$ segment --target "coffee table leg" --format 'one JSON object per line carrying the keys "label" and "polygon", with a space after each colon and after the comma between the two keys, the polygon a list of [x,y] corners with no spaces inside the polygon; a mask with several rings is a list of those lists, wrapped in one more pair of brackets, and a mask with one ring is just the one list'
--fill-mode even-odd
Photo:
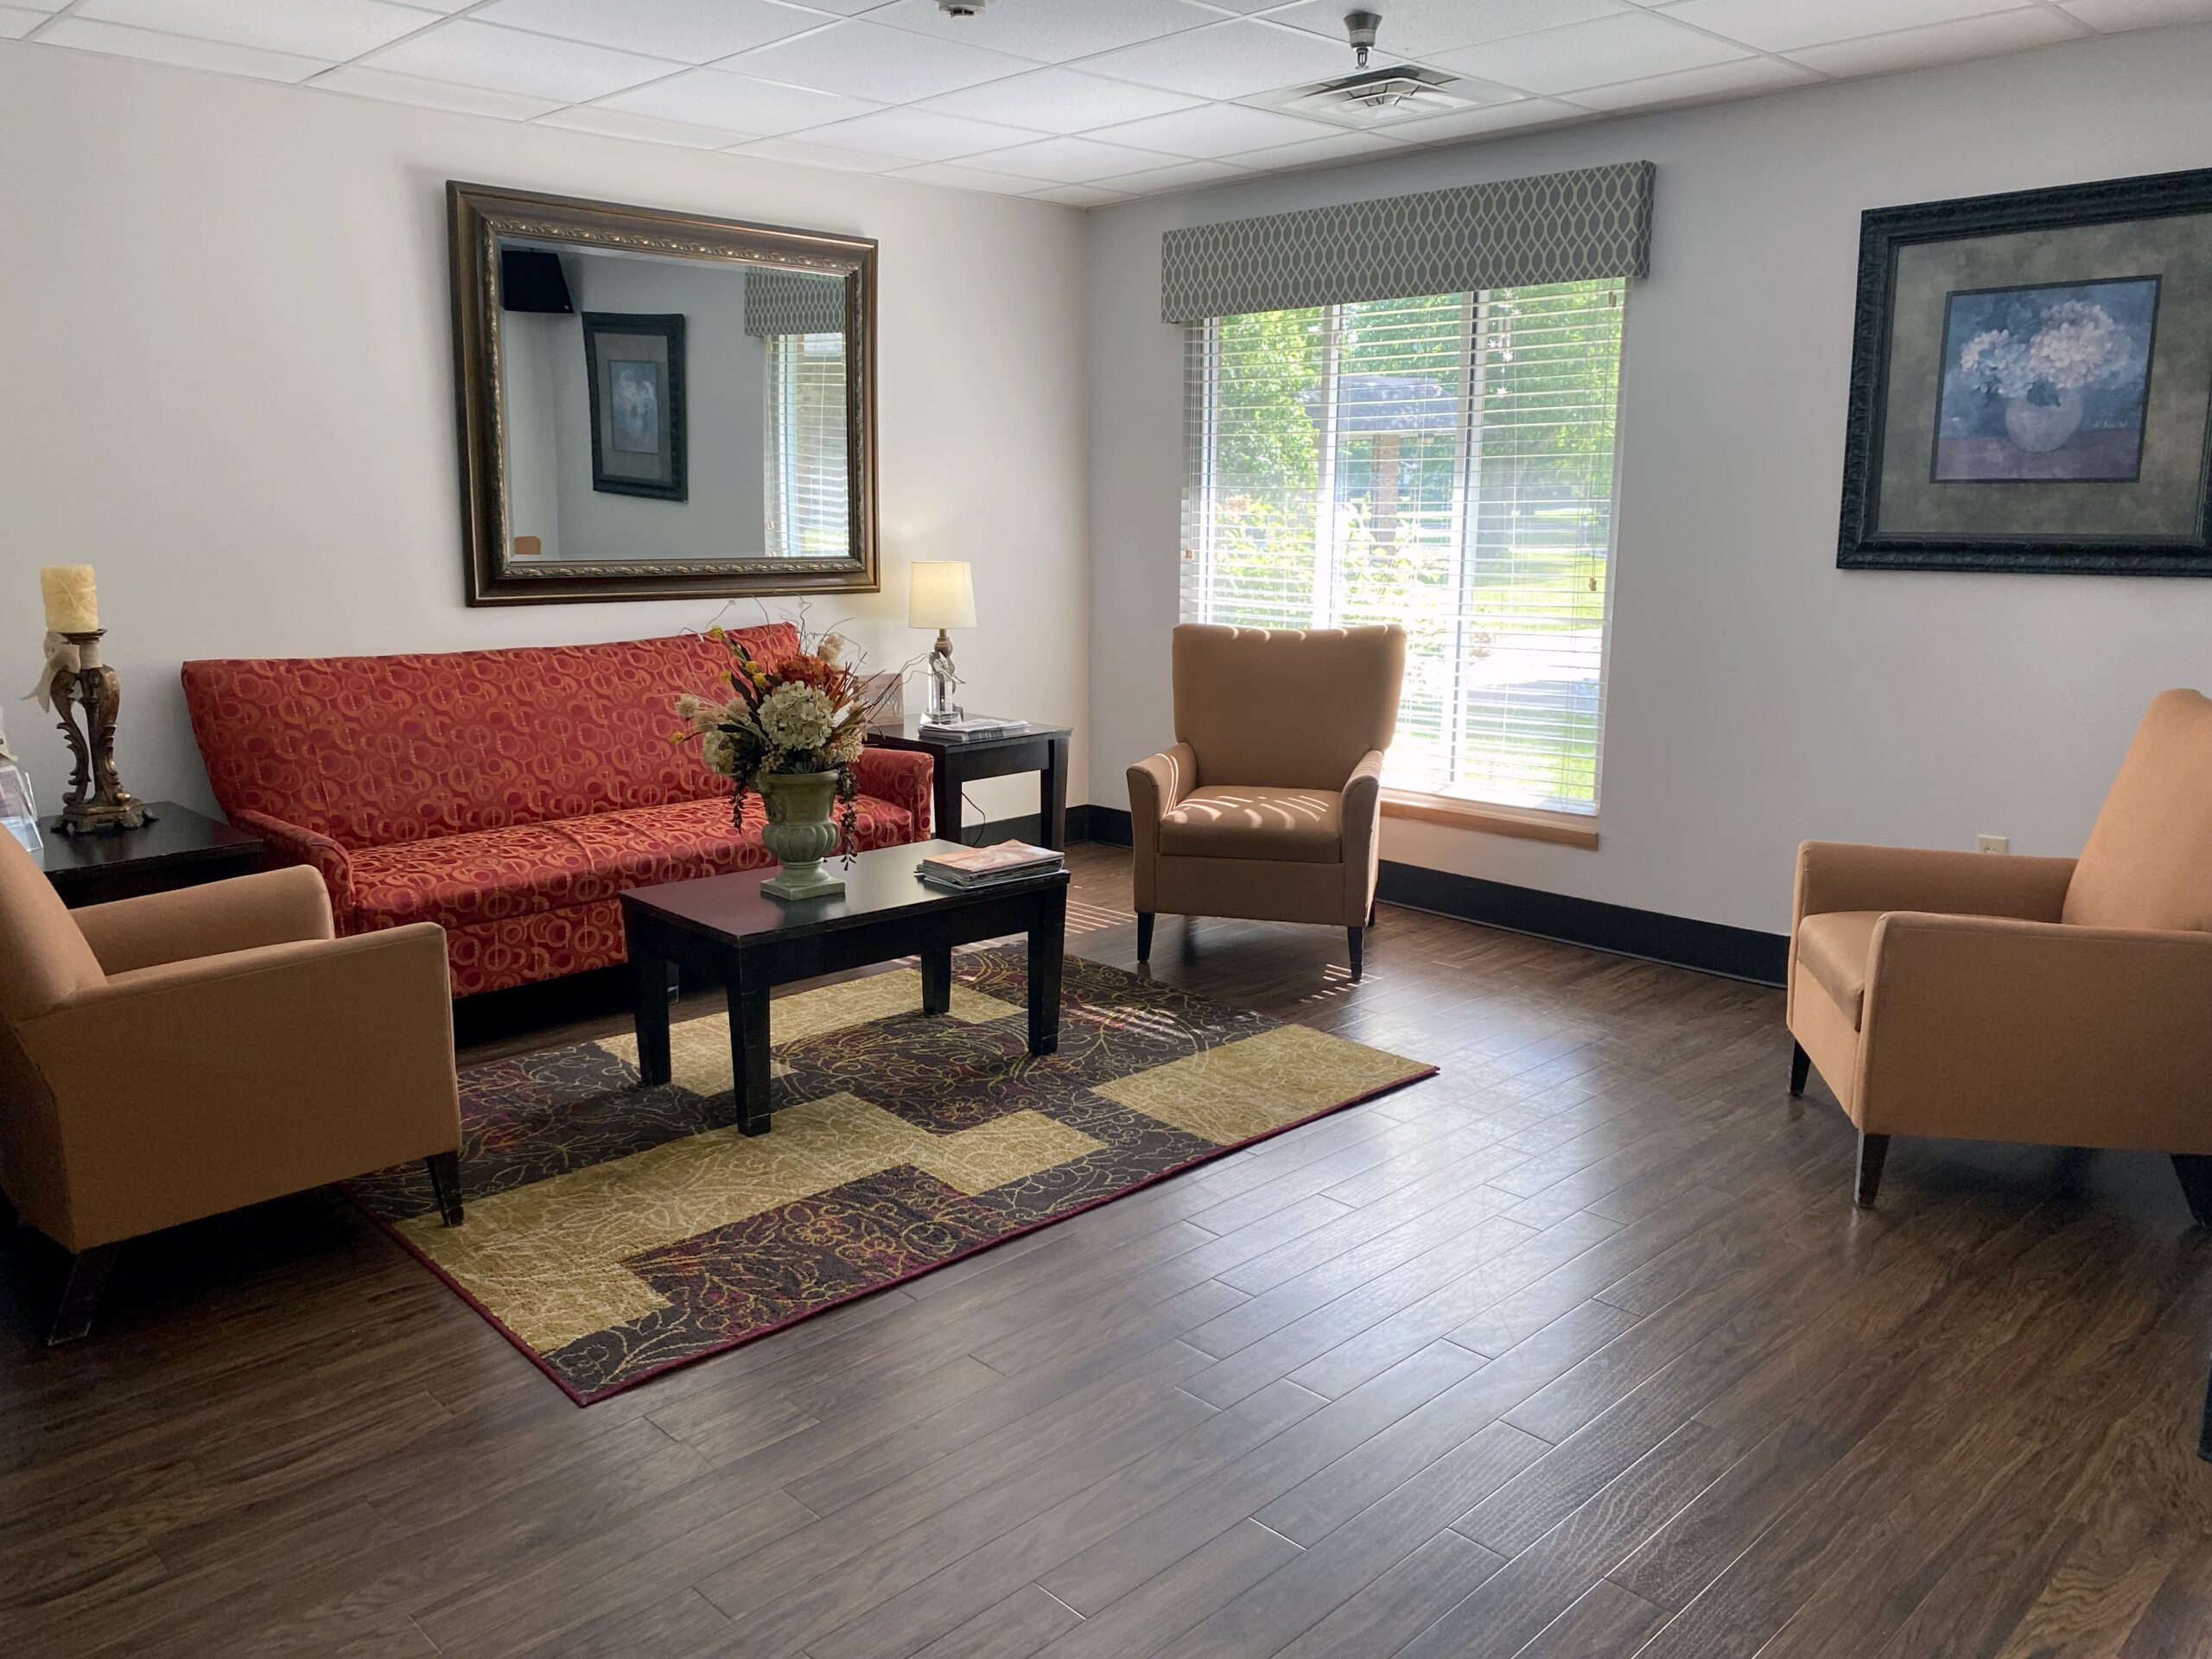
{"label": "coffee table leg", "polygon": [[949,945],[923,950],[919,957],[923,988],[923,1013],[926,1015],[941,1015],[949,1012],[951,984],[951,949]]}
{"label": "coffee table leg", "polygon": [[1039,914],[1029,931],[1027,943],[1027,976],[1028,1051],[1033,1055],[1046,1055],[1058,1052],[1065,926],[1066,888],[1056,887],[1040,899]]}
{"label": "coffee table leg", "polygon": [[641,1077],[646,1084],[664,1084],[671,1080],[670,1014],[671,963],[641,950],[633,939],[629,947],[629,971]]}
{"label": "coffee table leg", "polygon": [[741,958],[732,957],[728,977],[728,999],[734,1086],[741,1132],[749,1136],[767,1134],[770,1128],[770,1000],[768,985],[747,972]]}

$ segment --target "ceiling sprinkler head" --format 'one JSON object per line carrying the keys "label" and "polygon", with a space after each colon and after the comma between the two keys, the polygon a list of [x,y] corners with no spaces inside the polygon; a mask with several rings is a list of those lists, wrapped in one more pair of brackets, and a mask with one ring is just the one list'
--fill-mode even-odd
{"label": "ceiling sprinkler head", "polygon": [[1382,19],[1379,14],[1366,10],[1354,10],[1345,15],[1344,21],[1351,43],[1355,49],[1357,66],[1363,69],[1369,66],[1370,50],[1376,43]]}
{"label": "ceiling sprinkler head", "polygon": [[941,9],[947,16],[957,18],[971,17],[979,15],[989,0],[937,0]]}

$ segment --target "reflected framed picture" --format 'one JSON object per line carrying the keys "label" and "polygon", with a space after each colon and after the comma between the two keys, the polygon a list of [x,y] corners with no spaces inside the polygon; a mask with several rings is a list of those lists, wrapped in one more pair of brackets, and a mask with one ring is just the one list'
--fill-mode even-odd
{"label": "reflected framed picture", "polygon": [[688,499],[684,370],[684,316],[681,315],[586,312],[582,315],[588,398],[593,487],[597,493],[637,496],[682,502]]}
{"label": "reflected framed picture", "polygon": [[1864,215],[1838,563],[1841,567],[2212,576],[2212,169],[1870,211]]}

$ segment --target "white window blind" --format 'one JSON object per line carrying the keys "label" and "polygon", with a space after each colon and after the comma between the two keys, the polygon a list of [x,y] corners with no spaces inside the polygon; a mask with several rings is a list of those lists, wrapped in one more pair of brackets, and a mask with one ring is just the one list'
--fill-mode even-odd
{"label": "white window blind", "polygon": [[767,340],[766,498],[770,552],[790,557],[838,557],[850,553],[848,496],[847,397],[843,339],[840,333],[771,335]]}
{"label": "white window blind", "polygon": [[1598,809],[1624,283],[1614,278],[1218,317],[1190,326],[1182,613],[1185,620],[1279,628],[1401,622],[1409,636],[1404,698],[1384,779],[1393,789],[1587,816]]}

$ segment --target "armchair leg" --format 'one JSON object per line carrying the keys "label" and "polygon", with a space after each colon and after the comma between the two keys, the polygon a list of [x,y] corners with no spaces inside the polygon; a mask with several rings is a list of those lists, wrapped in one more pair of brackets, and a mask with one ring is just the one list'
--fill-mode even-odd
{"label": "armchair leg", "polygon": [[1363,971],[1363,927],[1353,926],[1347,929],[1350,958],[1351,977],[1355,983],[1360,981]]}
{"label": "armchair leg", "polygon": [[1371,930],[1376,924],[1379,910],[1379,896],[1370,899],[1370,903],[1366,919],[1365,925]]}
{"label": "armchair leg", "polygon": [[1809,1076],[1811,1063],[1808,1054],[1802,1047],[1794,1042],[1790,1066],[1789,1093],[1792,1098],[1802,1096]]}
{"label": "armchair leg", "polygon": [[464,1218],[457,1152],[449,1152],[430,1155],[425,1161],[443,1225],[461,1225]]}
{"label": "armchair leg", "polygon": [[2172,1164],[2196,1223],[2200,1227],[2212,1229],[2212,1154],[2171,1154]]}
{"label": "armchair leg", "polygon": [[1136,957],[1141,963],[1148,961],[1152,947],[1155,913],[1141,912],[1137,913]]}
{"label": "armchair leg", "polygon": [[1880,1182],[1891,1137],[1887,1135],[1872,1135],[1861,1131],[1856,1178],[1855,1202],[1859,1208],[1872,1208]]}
{"label": "armchair leg", "polygon": [[100,1299],[121,1248],[119,1241],[73,1255],[53,1327],[48,1338],[48,1347],[81,1339],[88,1333]]}

